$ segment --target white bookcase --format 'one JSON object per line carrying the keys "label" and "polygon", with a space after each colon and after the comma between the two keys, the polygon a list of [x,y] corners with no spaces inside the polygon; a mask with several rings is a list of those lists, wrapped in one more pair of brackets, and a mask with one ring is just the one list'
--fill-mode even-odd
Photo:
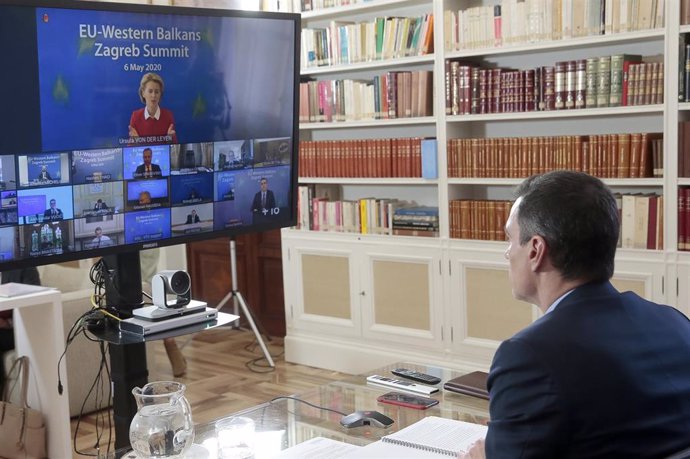
{"label": "white bookcase", "polygon": [[[455,199],[511,199],[514,188],[522,179],[478,178],[449,178],[447,174],[446,141],[451,138],[508,137],[649,132],[664,132],[664,178],[603,179],[617,192],[655,192],[664,195],[664,250],[619,249],[613,282],[619,289],[633,290],[647,298],[673,305],[686,314],[690,314],[690,254],[677,251],[677,198],[679,185],[690,185],[690,179],[677,178],[678,121],[690,120],[690,103],[677,103],[679,33],[690,31],[687,26],[680,27],[678,2],[665,1],[665,28],[466,51],[444,51],[443,11],[482,4],[463,0],[400,1],[374,0],[368,2],[302,13],[303,27],[326,27],[331,20],[360,22],[378,16],[406,16],[434,12],[434,55],[309,69],[302,74],[317,78],[368,78],[388,70],[434,70],[434,117],[353,122],[313,123],[299,125],[302,140],[315,140],[422,136],[438,138],[438,180],[410,179],[303,178],[301,184],[334,184],[342,186],[344,200],[368,197],[405,199],[439,207],[440,238],[424,238],[353,234],[284,229],[282,237],[287,333],[285,340],[287,361],[348,372],[361,372],[396,361],[415,361],[469,369],[487,369],[498,343],[540,316],[536,307],[512,300],[504,255],[507,243],[449,238],[449,201]],[[504,67],[527,69],[562,61],[618,54],[664,55],[664,104],[539,112],[449,116],[445,114],[444,63],[447,58],[463,58]]]}

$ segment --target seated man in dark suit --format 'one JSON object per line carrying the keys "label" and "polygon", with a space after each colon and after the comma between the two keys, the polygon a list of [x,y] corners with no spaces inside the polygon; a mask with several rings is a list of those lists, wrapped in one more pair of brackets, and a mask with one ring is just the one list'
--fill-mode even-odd
{"label": "seated man in dark suit", "polygon": [[49,173],[47,169],[47,166],[43,165],[38,175],[37,179],[41,181],[47,181],[52,180],[52,178]]}
{"label": "seated man in dark suit", "polygon": [[64,216],[62,210],[56,207],[56,199],[52,199],[48,202],[50,203],[50,207],[44,211],[44,220],[62,220]]}
{"label": "seated man in dark suit", "polygon": [[187,215],[186,223],[185,224],[199,223],[200,222],[200,218],[197,214],[196,210],[193,209],[189,215]]}
{"label": "seated man in dark suit", "polygon": [[537,305],[545,315],[501,344],[495,355],[488,380],[490,399],[490,421],[485,445],[478,443],[466,457],[509,458],[662,458],[690,446],[690,321],[676,309],[648,301],[631,292],[620,293],[611,284],[620,223],[615,197],[600,180],[580,172],[556,171],[528,179],[519,188],[506,225],[508,245],[505,255],[509,264],[509,277],[515,298]]}
{"label": "seated man in dark suit", "polygon": [[108,208],[108,207],[105,202],[102,201],[102,199],[98,199],[94,206],[94,210],[96,211],[101,210],[107,210]]}
{"label": "seated man in dark suit", "polygon": [[143,164],[138,165],[133,175],[135,179],[136,178],[149,178],[160,177],[162,173],[160,166],[152,162],[152,148],[145,148],[143,151]]}

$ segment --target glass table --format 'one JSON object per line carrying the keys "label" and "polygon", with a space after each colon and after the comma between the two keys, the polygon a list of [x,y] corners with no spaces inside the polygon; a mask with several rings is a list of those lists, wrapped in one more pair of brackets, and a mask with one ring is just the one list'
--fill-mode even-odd
{"label": "glass table", "polygon": [[[287,448],[316,437],[323,437],[359,446],[363,446],[410,425],[427,416],[436,416],[482,424],[488,423],[488,401],[478,398],[446,391],[442,389],[443,382],[466,373],[443,368],[405,363],[398,363],[375,370],[368,374],[353,376],[308,390],[293,397],[319,406],[348,414],[360,410],[376,410],[395,420],[393,425],[385,429],[372,426],[348,428],[341,426],[339,414],[313,407],[290,398],[283,398],[261,404],[214,421],[196,426],[194,445],[186,455],[187,458],[216,458],[217,443],[215,425],[219,420],[239,416],[251,418],[255,424],[255,459],[272,457]],[[394,389],[367,384],[366,377],[372,374],[391,376],[390,370],[403,367],[438,376],[444,381],[438,385],[440,391],[430,397],[439,400],[439,404],[425,410],[414,409],[376,402],[377,397]],[[122,454],[116,457],[135,458],[135,455]]]}

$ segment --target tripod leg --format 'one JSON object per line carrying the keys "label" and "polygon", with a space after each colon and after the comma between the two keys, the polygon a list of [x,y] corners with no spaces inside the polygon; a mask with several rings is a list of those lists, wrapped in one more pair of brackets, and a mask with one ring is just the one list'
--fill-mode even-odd
{"label": "tripod leg", "polygon": [[262,337],[257,328],[250,311],[240,292],[235,292],[235,297],[239,302],[242,309],[245,315],[266,358],[268,362],[271,367],[275,367],[275,364],[264,342]]}
{"label": "tripod leg", "polygon": [[[230,299],[232,299],[235,293],[232,289],[231,291],[226,294],[216,306],[215,308],[219,313],[221,310]],[[182,344],[178,344],[178,348],[181,350],[193,339],[194,335],[188,335],[184,342]],[[235,328],[239,328],[239,319],[234,321],[232,327]],[[233,312],[236,316],[238,312],[237,304],[234,304],[234,308]]]}

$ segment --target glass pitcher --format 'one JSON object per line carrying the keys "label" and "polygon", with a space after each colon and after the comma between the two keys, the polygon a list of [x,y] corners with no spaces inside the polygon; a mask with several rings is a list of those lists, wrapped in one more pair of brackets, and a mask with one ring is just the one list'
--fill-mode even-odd
{"label": "glass pitcher", "polygon": [[190,406],[184,395],[186,388],[184,384],[171,381],[150,382],[142,388],[135,387],[132,391],[138,407],[138,411],[131,422],[129,435],[131,446],[140,458],[174,458],[183,457],[184,453],[191,447],[194,439],[194,430]]}

